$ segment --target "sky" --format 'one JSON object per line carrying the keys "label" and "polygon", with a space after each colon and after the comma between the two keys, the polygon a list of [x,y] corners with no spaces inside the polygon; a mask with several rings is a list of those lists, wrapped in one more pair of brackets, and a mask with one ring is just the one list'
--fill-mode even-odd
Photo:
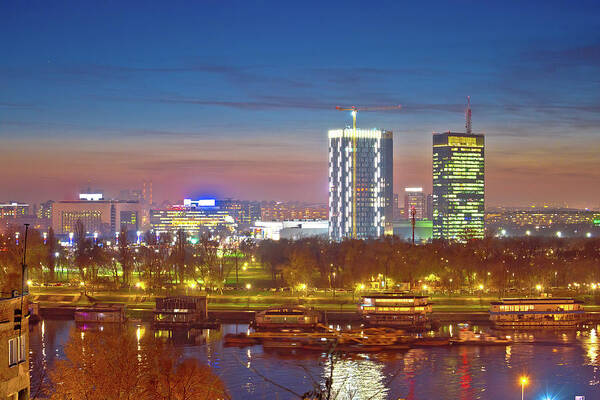
{"label": "sky", "polygon": [[525,205],[549,203],[578,207],[600,207],[600,3],[596,1],[504,1],[390,2],[170,1],[5,1],[0,2],[0,200],[35,201],[73,199],[81,187],[103,188],[109,195],[140,187],[143,180],[153,181],[155,200],[211,196],[263,200],[327,201],[327,130],[351,124],[351,114],[334,110],[336,106],[375,106],[402,105],[401,111],[359,112],[358,127],[391,129],[394,133],[394,186],[397,193],[407,186],[422,186],[431,191],[432,132],[464,130],[465,96],[472,97],[473,131],[486,134],[486,200],[488,205]]}

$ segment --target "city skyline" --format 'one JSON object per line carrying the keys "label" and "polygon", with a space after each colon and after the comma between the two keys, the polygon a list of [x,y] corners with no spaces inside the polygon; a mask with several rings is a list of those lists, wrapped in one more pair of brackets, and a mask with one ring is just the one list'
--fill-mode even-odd
{"label": "city skyline", "polygon": [[[574,6],[558,2],[485,4],[462,3],[423,8],[390,3],[380,9],[327,5],[308,12],[300,5],[293,7],[206,4],[181,7],[167,5],[113,4],[76,5],[58,2],[30,8],[24,5],[3,3],[0,8],[5,17],[0,42],[6,56],[0,60],[0,137],[4,140],[0,164],[5,171],[1,199],[37,202],[72,198],[88,181],[113,193],[152,179],[156,201],[188,197],[222,197],[327,202],[327,130],[350,123],[351,115],[334,111],[336,106],[403,105],[400,111],[360,114],[359,127],[392,130],[395,134],[394,192],[399,193],[404,186],[420,186],[431,193],[431,132],[463,131],[465,96],[472,95],[473,131],[486,134],[486,202],[489,206],[564,203],[577,208],[598,208],[600,167],[597,155],[599,54],[597,4],[585,1]],[[444,35],[446,25],[452,24],[453,35]]]}

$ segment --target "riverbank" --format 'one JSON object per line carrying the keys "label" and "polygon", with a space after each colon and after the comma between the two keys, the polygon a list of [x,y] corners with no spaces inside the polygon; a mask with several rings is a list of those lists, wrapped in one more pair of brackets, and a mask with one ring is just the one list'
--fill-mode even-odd
{"label": "riverbank", "polygon": [[[303,304],[323,312],[326,320],[347,321],[358,321],[357,304],[359,297],[345,294],[334,297],[330,294],[312,294],[308,296],[300,296],[287,293],[251,292],[230,294],[212,294],[208,296],[208,307],[210,316],[222,321],[246,322],[253,320],[255,312],[271,307],[293,304]],[[130,318],[150,320],[155,304],[155,298],[160,296],[148,295],[142,291],[126,292],[104,292],[86,293],[63,287],[64,288],[45,288],[31,291],[31,301],[39,304],[40,314],[45,317],[71,317],[77,307],[83,307],[98,303],[124,304]],[[432,296],[433,310],[432,318],[440,322],[457,322],[484,323],[489,320],[489,303],[498,299],[494,296],[483,297],[447,296]],[[600,321],[600,304],[585,304],[586,311],[592,321]]]}

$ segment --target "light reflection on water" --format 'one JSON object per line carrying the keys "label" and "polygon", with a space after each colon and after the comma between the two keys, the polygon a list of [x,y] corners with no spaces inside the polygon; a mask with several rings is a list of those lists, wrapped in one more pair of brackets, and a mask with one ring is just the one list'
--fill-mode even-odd
{"label": "light reflection on water", "polygon": [[[599,326],[577,332],[530,331],[512,334],[518,342],[510,346],[454,346],[447,348],[416,348],[409,351],[347,356],[334,363],[334,390],[339,400],[354,399],[457,399],[464,400],[517,398],[521,391],[516,379],[522,374],[530,376],[530,384],[526,390],[530,399],[538,399],[547,394],[558,394],[557,399],[573,399],[575,395],[585,395],[589,398],[596,398],[600,383]],[[165,331],[153,332],[146,324],[135,324],[133,328],[138,340],[149,334],[162,339],[174,341],[183,351],[186,356],[194,357],[211,365],[224,381],[235,399],[289,399],[293,396],[265,381],[263,375],[297,393],[305,393],[328,375],[330,363],[328,358],[316,352],[303,352],[298,350],[264,351],[261,346],[241,348],[223,346],[222,337],[227,333],[246,332],[246,324],[225,324],[220,331],[202,331],[177,335]],[[39,381],[42,366],[51,366],[54,359],[63,356],[62,348],[75,324],[71,321],[45,320],[33,328],[30,336],[33,386]],[[456,332],[456,327],[445,326],[440,330],[448,335]],[[526,342],[536,339],[545,343],[534,345]]]}

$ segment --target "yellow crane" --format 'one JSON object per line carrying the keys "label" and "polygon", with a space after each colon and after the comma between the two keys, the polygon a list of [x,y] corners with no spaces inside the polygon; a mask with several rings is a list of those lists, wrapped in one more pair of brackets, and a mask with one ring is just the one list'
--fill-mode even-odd
{"label": "yellow crane", "polygon": [[336,110],[341,111],[351,111],[353,119],[353,133],[352,137],[353,155],[353,176],[352,180],[353,184],[352,207],[352,238],[356,238],[356,169],[357,137],[356,132],[357,126],[356,122],[358,111],[379,111],[398,110],[402,108],[401,104],[393,106],[362,107],[352,106],[346,107],[336,106]]}

